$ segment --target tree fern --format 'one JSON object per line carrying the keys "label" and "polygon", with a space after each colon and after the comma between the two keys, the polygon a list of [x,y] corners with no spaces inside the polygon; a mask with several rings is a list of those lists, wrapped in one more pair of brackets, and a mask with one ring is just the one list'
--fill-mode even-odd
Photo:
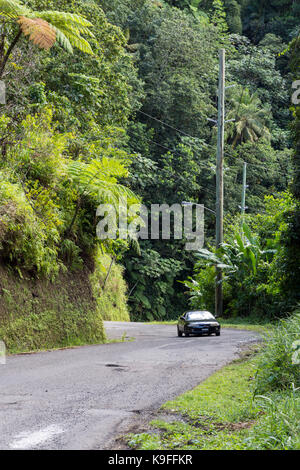
{"label": "tree fern", "polygon": [[0,15],[8,21],[17,23],[20,27],[19,31],[8,48],[0,64],[0,79],[4,71],[8,59],[11,53],[22,34],[26,36],[35,44],[39,47],[47,50],[57,43],[65,49],[68,53],[73,53],[73,47],[77,48],[83,52],[89,54],[94,54],[90,44],[82,35],[95,38],[91,30],[92,24],[85,18],[77,14],[57,11],[32,11],[20,2],[15,0],[0,0]]}
{"label": "tree fern", "polygon": [[118,183],[118,179],[127,175],[127,171],[124,167],[118,160],[103,158],[102,161],[94,160],[88,164],[76,161],[69,164],[68,172],[74,182],[76,183],[79,193],[93,196],[93,197],[98,199],[98,202],[103,202],[112,204],[114,207],[118,207],[120,200],[125,198],[129,199],[132,203],[137,203],[139,202],[135,194],[128,188]]}
{"label": "tree fern", "polygon": [[9,18],[16,18],[20,16],[30,14],[30,10],[19,2],[18,2],[14,0],[0,0],[0,15]]}
{"label": "tree fern", "polygon": [[33,43],[46,50],[51,48],[55,44],[56,40],[56,34],[53,28],[49,24],[49,23],[39,18],[32,19],[21,16],[18,20],[18,22],[22,31],[25,36],[29,36],[29,38]]}
{"label": "tree fern", "polygon": [[[140,202],[135,194],[128,188],[118,183],[118,179],[127,175],[127,171],[124,167],[121,162],[114,158],[109,159],[104,157],[101,161],[95,160],[87,164],[79,161],[73,161],[68,168],[68,173],[81,196],[91,196],[97,204],[111,204],[115,209],[119,215],[120,206],[128,207],[128,204],[139,204]],[[139,245],[136,238],[136,234],[129,231],[127,236],[135,251],[139,252]],[[66,234],[69,235],[75,222],[79,208],[79,203],[78,203],[71,223],[67,230]]]}
{"label": "tree fern", "polygon": [[94,37],[93,33],[89,29],[92,25],[89,21],[79,15],[62,12],[53,11],[45,11],[43,12],[33,12],[34,15],[47,21],[55,30],[55,31],[60,33],[57,37],[59,43],[69,52],[74,47],[75,47],[88,54],[94,54],[88,41],[81,36],[81,33],[90,37]]}

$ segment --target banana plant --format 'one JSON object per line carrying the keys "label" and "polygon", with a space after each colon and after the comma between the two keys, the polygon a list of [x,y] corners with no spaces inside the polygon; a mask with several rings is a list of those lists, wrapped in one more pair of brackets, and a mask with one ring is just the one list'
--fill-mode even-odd
{"label": "banana plant", "polygon": [[275,247],[264,250],[261,247],[258,238],[253,235],[248,225],[243,223],[241,233],[236,233],[232,241],[228,243],[223,243],[219,249],[214,252],[204,249],[199,250],[196,255],[196,256],[202,260],[196,266],[201,267],[204,263],[209,266],[215,266],[225,271],[228,277],[230,277],[238,273],[253,273],[255,276],[259,267],[260,261],[265,259],[269,255],[274,255],[277,251]]}
{"label": "banana plant", "polygon": [[[6,51],[0,59],[0,78],[2,77],[8,60],[12,52],[22,35],[26,36],[32,42],[42,49],[48,50],[55,44],[62,46],[67,52],[72,53],[74,47],[88,54],[94,54],[90,44],[83,36],[95,38],[91,30],[92,24],[80,15],[59,11],[34,11],[29,8],[19,1],[13,0],[0,0],[0,16],[5,23],[12,23],[17,27],[17,31]],[[2,47],[4,46],[5,38],[4,28],[2,24]]]}

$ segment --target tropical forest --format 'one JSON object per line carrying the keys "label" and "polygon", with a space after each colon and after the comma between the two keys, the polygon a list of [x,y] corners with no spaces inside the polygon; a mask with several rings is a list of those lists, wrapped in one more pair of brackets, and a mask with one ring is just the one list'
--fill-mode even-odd
{"label": "tropical forest", "polygon": [[[192,390],[193,384],[166,396],[164,408],[185,417],[174,422],[154,421],[146,432],[138,428],[122,440],[125,448],[155,450],[252,449],[300,449],[300,2],[289,0],[0,0],[0,340],[5,346],[8,363],[19,354],[95,345],[117,347],[107,332],[110,324],[145,324],[145,328],[173,330],[178,344],[189,344],[176,336],[177,320],[187,311],[217,312],[223,335],[242,331],[255,335],[251,349],[225,367]],[[203,207],[203,247],[187,251],[185,233],[180,237],[173,233],[176,222],[171,215],[171,237],[166,237],[158,220],[158,236],[150,236],[155,222],[142,225],[141,208],[173,207],[190,207],[193,225],[197,206]],[[116,228],[112,237],[99,234],[99,227],[108,221],[104,207],[114,208]],[[119,225],[125,204],[126,226],[135,221],[132,208],[136,208],[141,237],[128,230],[125,235]],[[223,138],[220,115],[220,50],[224,55]],[[121,343],[134,344],[135,338],[124,325]],[[223,184],[220,210],[220,176]],[[222,304],[216,307],[221,290]]]}

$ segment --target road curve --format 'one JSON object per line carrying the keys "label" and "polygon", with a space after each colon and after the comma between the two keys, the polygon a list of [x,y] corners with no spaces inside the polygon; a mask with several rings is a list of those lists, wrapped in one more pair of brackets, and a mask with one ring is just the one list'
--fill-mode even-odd
{"label": "road curve", "polygon": [[164,402],[197,385],[215,371],[233,359],[241,345],[258,340],[258,335],[254,332],[227,329],[222,330],[221,336],[177,338],[175,326],[134,323],[104,322],[109,339],[116,339],[126,335],[131,341],[122,342],[8,357],[6,365],[0,365],[0,449],[98,449],[111,448],[113,439],[132,425],[139,414],[156,409]]}

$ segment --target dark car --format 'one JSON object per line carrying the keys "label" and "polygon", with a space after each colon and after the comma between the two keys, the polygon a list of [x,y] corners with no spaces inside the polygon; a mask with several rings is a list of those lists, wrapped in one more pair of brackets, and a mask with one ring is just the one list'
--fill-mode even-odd
{"label": "dark car", "polygon": [[215,318],[210,312],[206,311],[188,311],[179,318],[177,328],[179,338],[184,334],[189,337],[191,334],[200,335],[206,334],[207,335],[216,334],[216,336],[220,336],[220,325]]}

